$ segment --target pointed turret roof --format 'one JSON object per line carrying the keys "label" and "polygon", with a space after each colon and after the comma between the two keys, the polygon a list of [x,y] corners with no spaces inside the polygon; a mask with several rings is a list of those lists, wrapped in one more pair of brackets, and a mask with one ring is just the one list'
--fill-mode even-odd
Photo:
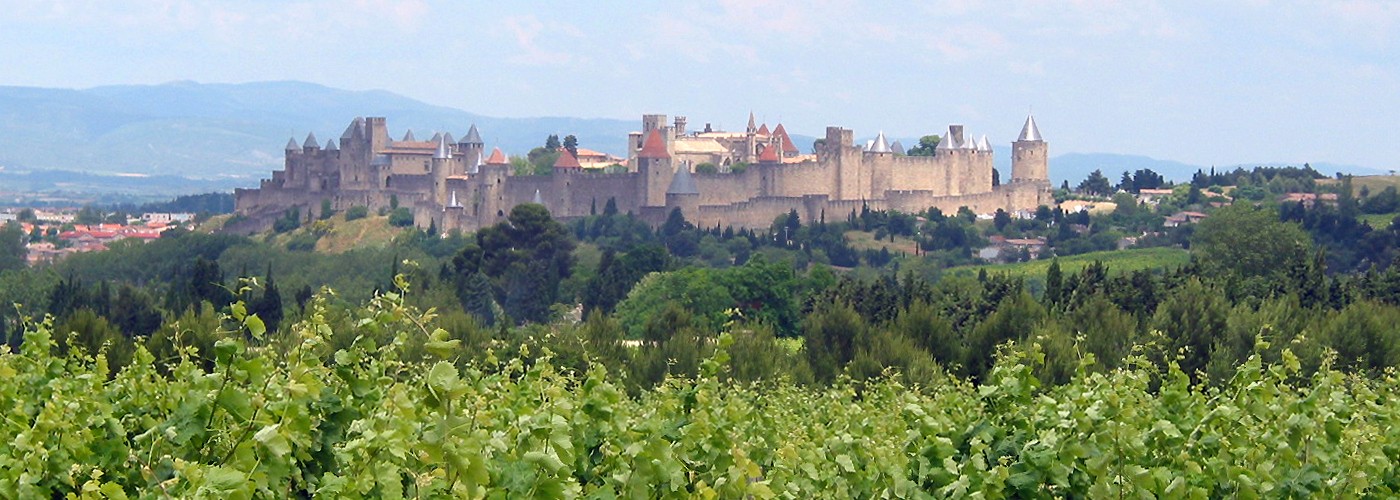
{"label": "pointed turret roof", "polygon": [[902,144],[899,140],[895,140],[890,146],[891,152],[895,154],[902,155],[906,154],[906,150]]}
{"label": "pointed turret roof", "polygon": [[493,152],[486,161],[486,164],[493,165],[505,165],[509,163],[506,157],[499,148],[493,148]]}
{"label": "pointed turret roof", "polygon": [[417,141],[411,129],[409,128],[401,140],[401,142],[410,142]]}
{"label": "pointed turret roof", "polygon": [[466,135],[462,138],[461,143],[470,144],[481,144],[483,143],[475,124],[472,124]]}
{"label": "pointed turret roof", "polygon": [[986,135],[984,133],[981,137],[977,145],[977,150],[985,152],[991,152],[992,150],[990,144]]}
{"label": "pointed turret roof", "polygon": [[955,139],[949,134],[942,137],[934,149],[938,150],[950,150],[956,148]]}
{"label": "pointed turret roof", "polygon": [[696,184],[692,176],[688,166],[680,166],[674,175],[666,194],[699,194]]}
{"label": "pointed turret roof", "polygon": [[350,126],[346,126],[346,133],[340,134],[340,139],[350,139],[350,137],[354,137],[355,130],[361,130],[364,126],[364,118],[357,116],[352,120],[350,120]]}
{"label": "pointed turret roof", "polygon": [[438,142],[443,138],[443,134],[439,132],[437,132],[430,138],[429,142],[437,143]]}
{"label": "pointed turret roof", "polygon": [[286,151],[296,151],[301,149],[297,144],[294,138],[290,138],[285,148]]}
{"label": "pointed turret roof", "polygon": [[436,136],[437,148],[434,154],[434,159],[449,159],[452,157],[448,139],[440,134]]}
{"label": "pointed turret roof", "polygon": [[307,149],[316,148],[320,147],[319,141],[315,137],[313,132],[309,132],[304,142],[302,147]]}
{"label": "pointed turret roof", "polygon": [[962,149],[977,150],[976,141],[973,135],[969,132],[966,133],[967,140],[960,144]]}
{"label": "pointed turret roof", "polygon": [[754,115],[752,110],[749,115],[746,129],[746,133],[752,133],[756,132],[756,124]]}
{"label": "pointed turret roof", "polygon": [[581,166],[576,157],[566,149],[562,148],[559,150],[560,154],[553,166],[556,169],[580,169]]}
{"label": "pointed turret roof", "polygon": [[327,141],[327,143],[324,149],[328,151],[338,151],[338,146],[337,142],[333,139]]}
{"label": "pointed turret roof", "polygon": [[644,141],[643,146],[638,154],[638,158],[659,159],[671,158],[666,149],[665,144],[658,130],[654,129],[649,131]]}
{"label": "pointed turret roof", "polygon": [[890,153],[891,151],[882,130],[880,131],[877,136],[870,150],[873,153]]}
{"label": "pointed turret roof", "polygon": [[1028,115],[1027,119],[1019,136],[1018,141],[1043,141],[1042,137],[1034,120],[1033,115]]}
{"label": "pointed turret roof", "polygon": [[533,198],[532,203],[539,204],[543,205],[543,202],[540,190],[536,188]]}
{"label": "pointed turret roof", "polygon": [[771,135],[771,132],[765,122],[759,128],[756,133],[759,135]]}
{"label": "pointed turret roof", "polygon": [[448,132],[444,132],[443,134],[443,138],[447,143],[451,144],[455,144],[456,142],[452,135]]}
{"label": "pointed turret roof", "polygon": [[765,163],[775,163],[780,161],[780,157],[777,153],[777,147],[765,147],[759,156],[758,161]]}
{"label": "pointed turret roof", "polygon": [[779,138],[781,148],[783,153],[795,155],[800,153],[800,151],[793,142],[782,124],[780,122],[772,132]]}

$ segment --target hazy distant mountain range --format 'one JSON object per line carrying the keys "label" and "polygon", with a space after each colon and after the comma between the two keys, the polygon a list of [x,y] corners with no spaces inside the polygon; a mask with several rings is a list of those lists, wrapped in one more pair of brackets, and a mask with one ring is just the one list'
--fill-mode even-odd
{"label": "hazy distant mountain range", "polygon": [[[620,155],[628,132],[638,128],[639,120],[591,119],[562,117],[496,118],[422,102],[385,91],[347,91],[304,82],[285,81],[238,84],[208,84],[177,82],[158,85],[108,86],[80,90],[24,87],[0,87],[0,181],[27,170],[64,170],[98,174],[133,174],[182,177],[206,181],[195,186],[253,185],[282,164],[282,149],[290,136],[300,144],[308,132],[314,132],[321,143],[338,136],[355,116],[386,116],[395,139],[411,128],[420,139],[443,129],[460,138],[471,124],[477,124],[488,147],[496,146],[517,155],[541,144],[548,134],[577,135],[580,146]],[[1200,166],[1130,155],[1069,153],[1051,158],[1051,173],[1055,183],[1068,178],[1073,184],[1097,167],[1115,180],[1122,171],[1148,167],[1171,179],[1188,179]],[[997,166],[1005,178],[1009,169],[1009,148],[996,147]],[[1373,173],[1357,167],[1313,165],[1323,172],[1341,171]],[[794,135],[793,140],[804,150],[812,143],[813,137]],[[915,144],[918,139],[904,138],[905,145]]]}
{"label": "hazy distant mountain range", "polygon": [[150,86],[109,86],[80,90],[16,87],[0,87],[0,165],[13,169],[56,169],[98,172],[178,175],[197,178],[245,177],[253,180],[282,165],[283,147],[291,136],[300,144],[308,132],[314,132],[321,143],[338,137],[355,116],[387,116],[391,133],[397,138],[410,128],[422,139],[431,136],[434,130],[446,130],[456,136],[464,135],[471,124],[476,123],[488,147],[495,146],[517,154],[544,143],[547,134],[576,134],[582,147],[616,152],[624,147],[627,132],[639,126],[639,121],[559,117],[523,118],[494,118],[425,103],[383,91],[346,91],[303,82],[271,82],[240,84],[207,84],[179,82]]}

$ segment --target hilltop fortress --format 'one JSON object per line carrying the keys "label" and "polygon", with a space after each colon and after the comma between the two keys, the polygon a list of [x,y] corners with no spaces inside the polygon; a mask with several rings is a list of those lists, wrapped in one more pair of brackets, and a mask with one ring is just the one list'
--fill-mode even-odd
{"label": "hilltop fortress", "polygon": [[897,144],[888,144],[883,134],[865,145],[855,145],[851,129],[828,127],[811,154],[801,154],[783,128],[755,127],[751,116],[745,132],[702,131],[687,133],[684,116],[667,123],[665,115],[644,115],[641,131],[629,135],[625,172],[607,173],[583,169],[577,159],[563,148],[551,175],[513,175],[509,159],[497,148],[488,154],[475,125],[459,141],[442,132],[427,141],[417,141],[410,132],[400,141],[390,140],[384,117],[354,118],[340,138],[321,145],[311,133],[300,146],[292,139],[285,149],[285,165],[257,188],[236,190],[236,220],[225,229],[232,232],[263,231],[292,207],[309,216],[319,214],[325,199],[335,211],[363,205],[373,212],[396,202],[412,211],[417,226],[472,231],[503,221],[516,204],[541,203],[557,218],[568,219],[597,213],[611,199],[619,211],[632,213],[653,224],[660,224],[675,207],[699,227],[729,226],[767,228],[777,216],[795,209],[803,220],[812,221],[825,217],[842,218],[864,206],[913,213],[936,207],[948,214],[964,206],[978,213],[1025,210],[1052,203],[1046,145],[1032,117],[1028,117],[1017,140],[1012,143],[1012,170],[999,186],[993,186],[993,152],[985,136],[979,141],[965,135],[962,125],[951,125],[932,156],[906,156]]}

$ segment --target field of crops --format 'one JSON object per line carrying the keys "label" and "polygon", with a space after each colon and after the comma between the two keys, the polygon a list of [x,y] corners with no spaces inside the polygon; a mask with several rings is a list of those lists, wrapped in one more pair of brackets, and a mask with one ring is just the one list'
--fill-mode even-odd
{"label": "field of crops", "polygon": [[[1368,175],[1364,176],[1353,176],[1352,180],[1353,194],[1360,197],[1360,191],[1364,187],[1372,193],[1379,193],[1387,187],[1395,187],[1400,188],[1400,176],[1390,175]],[[1321,179],[1316,182],[1320,185],[1334,185],[1340,182],[1335,179]]]}
{"label": "field of crops", "polygon": [[1357,216],[1358,219],[1367,223],[1374,229],[1383,229],[1389,227],[1392,222],[1396,217],[1400,217],[1400,214],[1394,213],[1388,214],[1362,214]]}
{"label": "field of crops", "polygon": [[[895,378],[864,383],[841,381],[830,387],[801,387],[784,381],[742,386],[725,380],[727,335],[697,380],[672,380],[637,397],[626,396],[612,375],[597,367],[584,374],[560,373],[545,358],[499,360],[480,367],[444,360],[406,361],[400,356],[413,335],[426,335],[426,351],[451,359],[459,346],[440,329],[427,333],[421,316],[381,297],[362,312],[360,341],[341,349],[328,347],[329,327],[315,316],[295,327],[295,342],[281,350],[221,339],[212,350],[212,370],[201,369],[198,352],[159,362],[142,349],[130,367],[112,376],[103,357],[56,356],[48,326],[31,327],[21,353],[0,352],[0,443],[0,498],[169,496],[173,497],[478,498],[641,498],[959,497],[979,493],[989,498],[1039,496],[1218,498],[1391,496],[1400,491],[1400,408],[1395,377],[1354,378],[1328,369],[1303,380],[1290,353],[1275,367],[1251,359],[1227,385],[1213,388],[1191,385],[1179,370],[1158,370],[1139,358],[1123,371],[1078,374],[1067,386],[1042,388],[1032,374],[1033,359],[1003,359],[980,386],[951,378],[932,387],[909,387]],[[261,334],[259,321],[235,314],[229,321],[257,339]],[[396,340],[378,346],[366,339],[387,332]]]}
{"label": "field of crops", "polygon": [[[1111,274],[1147,269],[1171,268],[1189,263],[1189,252],[1178,248],[1155,247],[1149,248],[1094,252],[1058,258],[1062,271],[1067,273],[1079,271],[1096,261],[1102,261]],[[1052,261],[1047,259],[1027,262],[991,265],[961,266],[948,269],[947,273],[958,274],[974,274],[983,269],[990,273],[1001,273],[1013,276],[1044,277]]]}

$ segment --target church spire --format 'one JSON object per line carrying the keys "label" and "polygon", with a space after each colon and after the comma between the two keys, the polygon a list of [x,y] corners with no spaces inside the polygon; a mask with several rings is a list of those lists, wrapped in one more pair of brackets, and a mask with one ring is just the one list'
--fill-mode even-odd
{"label": "church spire", "polygon": [[747,124],[746,133],[753,134],[757,132],[755,117],[752,110],[749,115]]}

